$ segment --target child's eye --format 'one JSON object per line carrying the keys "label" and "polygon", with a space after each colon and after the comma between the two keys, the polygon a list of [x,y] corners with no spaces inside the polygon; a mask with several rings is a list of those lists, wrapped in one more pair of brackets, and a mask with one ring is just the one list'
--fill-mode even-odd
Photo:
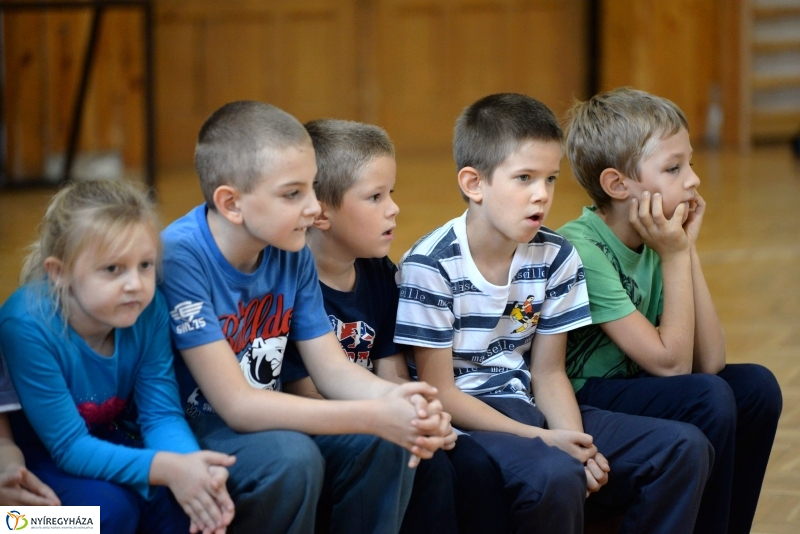
{"label": "child's eye", "polygon": [[678,172],[680,168],[678,165],[674,165],[676,166],[670,167],[668,170],[667,168],[667,172],[672,173]]}
{"label": "child's eye", "polygon": [[111,274],[117,273],[120,270],[118,265],[109,265],[104,268],[105,271]]}
{"label": "child's eye", "polygon": [[291,199],[295,199],[299,194],[299,192],[298,190],[294,190],[285,194],[284,197],[291,200]]}
{"label": "child's eye", "polygon": [[379,201],[381,196],[380,193],[376,193],[378,194],[372,195],[373,196],[369,197],[369,200],[373,202],[377,202]]}
{"label": "child's eye", "polygon": [[522,182],[526,182],[530,180],[530,175],[526,174],[525,174],[517,176],[517,179]]}
{"label": "child's eye", "polygon": [[141,269],[146,270],[151,268],[154,267],[154,261],[150,260],[146,260],[146,261],[141,262],[140,267]]}
{"label": "child's eye", "polygon": [[556,179],[557,181],[557,176],[553,175],[551,176],[550,176],[546,179],[549,184],[555,183]]}

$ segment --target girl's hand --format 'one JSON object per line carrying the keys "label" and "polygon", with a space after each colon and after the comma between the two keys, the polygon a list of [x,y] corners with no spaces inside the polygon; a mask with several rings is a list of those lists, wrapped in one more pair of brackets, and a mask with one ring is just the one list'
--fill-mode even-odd
{"label": "girl's hand", "polygon": [[224,466],[231,466],[235,461],[235,457],[212,451],[201,451],[188,454],[179,454],[163,452],[157,453],[151,466],[150,480],[152,484],[168,486],[191,521],[190,533],[223,534],[233,517],[233,506],[224,483],[227,478],[227,470]]}
{"label": "girl's hand", "polygon": [[16,464],[10,464],[0,475],[0,505],[54,506],[60,506],[60,500],[50,487],[43,483],[31,472],[26,467]]}

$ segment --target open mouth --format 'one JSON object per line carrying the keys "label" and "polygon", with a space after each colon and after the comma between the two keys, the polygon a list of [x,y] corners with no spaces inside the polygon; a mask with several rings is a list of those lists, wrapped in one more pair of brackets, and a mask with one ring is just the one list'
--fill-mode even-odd
{"label": "open mouth", "polygon": [[539,223],[542,221],[543,217],[541,213],[538,213],[528,217],[528,219],[534,222]]}
{"label": "open mouth", "polygon": [[388,230],[381,235],[385,236],[393,236],[394,227],[393,229]]}

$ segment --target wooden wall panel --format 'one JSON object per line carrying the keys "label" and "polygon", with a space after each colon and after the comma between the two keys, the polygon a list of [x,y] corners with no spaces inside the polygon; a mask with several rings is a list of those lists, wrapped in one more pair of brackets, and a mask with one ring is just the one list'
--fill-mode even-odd
{"label": "wooden wall panel", "polygon": [[739,117],[734,103],[738,94],[738,82],[735,65],[738,61],[735,40],[736,21],[729,2],[722,0],[675,0],[668,2],[653,0],[616,0],[612,2],[601,2],[601,55],[600,78],[601,91],[621,86],[630,86],[666,97],[678,104],[687,116],[693,143],[704,140],[709,106],[712,102],[712,97],[717,91],[717,103],[724,111],[725,122],[721,133],[724,141],[735,143]]}
{"label": "wooden wall panel", "polygon": [[[91,16],[89,10],[57,10],[52,12],[32,11],[16,11],[3,13],[5,68],[4,108],[6,115],[8,161],[5,171],[17,180],[43,176],[48,158],[64,157],[91,24]],[[132,168],[140,167],[143,159],[143,49],[141,40],[143,19],[141,13],[133,10],[109,8],[104,13],[82,121],[82,130],[78,146],[79,152],[117,152],[125,165]]]}
{"label": "wooden wall panel", "polygon": [[481,2],[453,0],[385,0],[378,3],[377,44],[380,96],[378,122],[387,129],[400,150],[438,150],[450,146],[455,119],[464,107],[485,95],[500,92],[522,92],[542,100],[561,116],[574,96],[585,96],[586,78],[586,2],[577,0],[559,2],[544,0],[486,0]]}
{"label": "wooden wall panel", "polygon": [[306,2],[241,0],[223,3],[201,0],[189,3],[172,0],[165,0],[157,3],[156,26],[157,129],[159,163],[165,165],[185,165],[191,162],[197,132],[207,116],[226,102],[243,99],[254,99],[269,102],[293,114],[303,121],[324,116],[356,119],[358,105],[355,37],[355,4],[350,1],[323,0]]}

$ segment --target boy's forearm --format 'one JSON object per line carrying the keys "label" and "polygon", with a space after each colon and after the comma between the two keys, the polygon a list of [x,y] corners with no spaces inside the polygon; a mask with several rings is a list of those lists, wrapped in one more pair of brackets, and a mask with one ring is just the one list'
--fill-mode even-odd
{"label": "boy's forearm", "polygon": [[473,430],[503,432],[525,437],[540,437],[542,429],[518,422],[506,416],[480,400],[464,392],[454,386],[443,391],[442,388],[437,387],[444,410],[452,415],[452,426],[468,431]]}
{"label": "boy's forearm", "polygon": [[671,374],[689,374],[692,369],[692,353],[694,338],[694,329],[695,321],[691,258],[688,250],[678,254],[674,254],[662,259],[662,274],[664,298],[664,306],[658,331],[668,358],[663,364],[664,370]]}
{"label": "boy's forearm", "polygon": [[532,377],[533,392],[536,405],[546,418],[548,429],[562,429],[583,432],[581,413],[572,387],[566,373],[552,373],[548,374],[540,374]]}
{"label": "boy's forearm", "polygon": [[475,430],[504,432],[526,437],[539,437],[543,430],[538,428],[520,423],[506,416],[480,400],[460,390],[454,382],[452,362],[452,348],[442,348],[414,347],[414,353],[420,379],[437,388],[439,398],[445,411],[452,415],[452,426],[466,430]]}
{"label": "boy's forearm", "polygon": [[378,413],[372,400],[322,400],[296,396],[278,392],[254,389],[249,395],[242,396],[237,404],[240,408],[222,417],[232,429],[238,432],[253,432],[276,429],[292,430],[309,434],[341,434],[358,433],[373,434]]}
{"label": "boy's forearm", "polygon": [[394,384],[373,374],[363,367],[349,361],[345,358],[342,362],[329,366],[321,376],[320,373],[312,374],[312,378],[319,392],[326,398],[331,399],[348,400],[371,399],[381,397],[393,389]]}
{"label": "boy's forearm", "polygon": [[691,247],[692,280],[694,299],[695,320],[693,362],[693,371],[698,372],[715,374],[722,370],[726,363],[726,353],[724,332],[716,311],[709,289],[705,280],[699,256],[694,246]]}

